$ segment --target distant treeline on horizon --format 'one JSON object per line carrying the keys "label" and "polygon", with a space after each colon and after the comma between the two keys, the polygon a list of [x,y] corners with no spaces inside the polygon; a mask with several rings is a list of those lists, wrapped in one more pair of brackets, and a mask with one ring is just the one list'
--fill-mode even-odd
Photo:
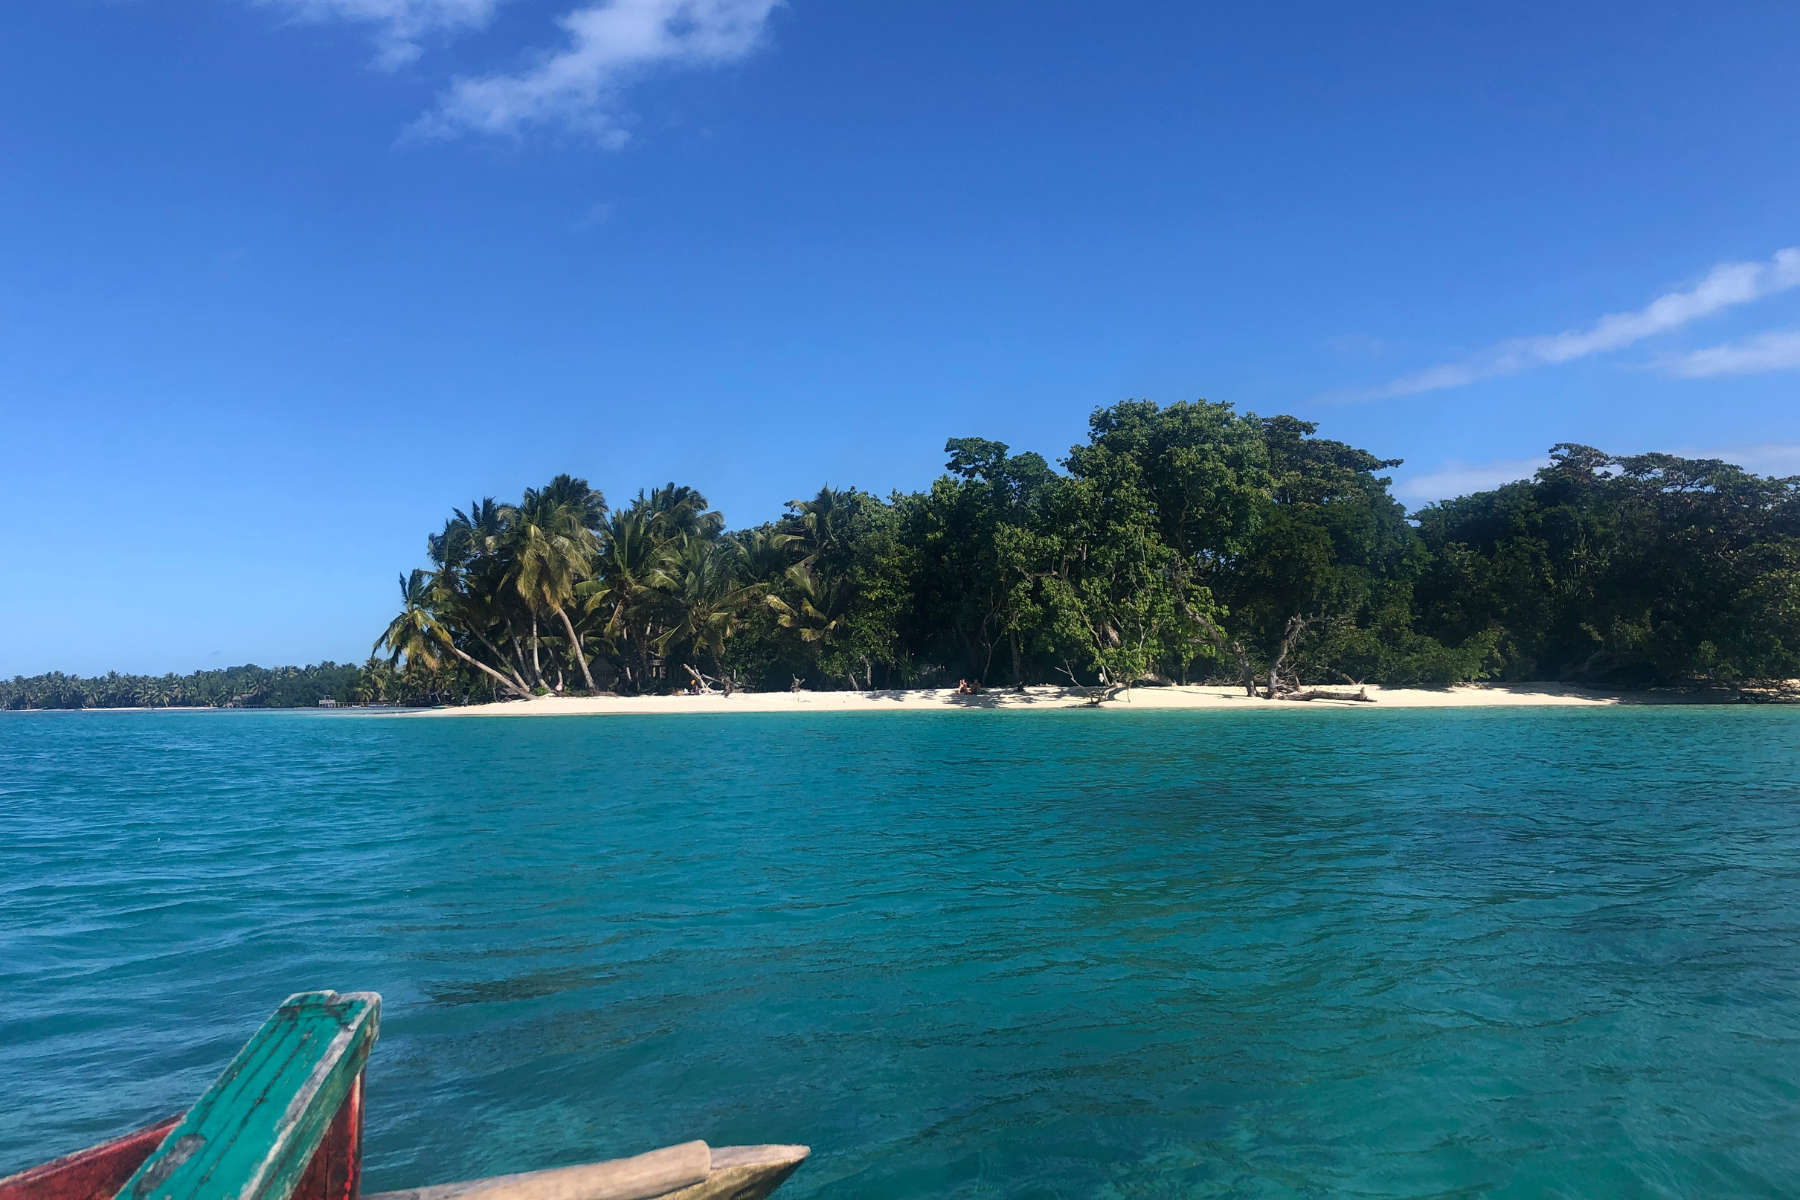
{"label": "distant treeline on horizon", "polygon": [[[1621,456],[1561,443],[1535,478],[1408,512],[1388,491],[1393,460],[1320,436],[1314,422],[1236,412],[1229,403],[1126,401],[1092,414],[1089,438],[1057,463],[981,438],[951,438],[945,474],[924,491],[886,495],[826,487],[776,521],[732,532],[696,489],[669,483],[615,508],[584,480],[564,474],[512,503],[479,499],[425,540],[429,565],[401,576],[402,608],[363,667],[283,668],[285,684],[234,690],[236,703],[317,703],[319,699],[458,704],[550,692],[656,693],[692,686],[755,689],[1070,684],[1106,691],[1143,683],[1216,681],[1278,697],[1308,684],[1563,681],[1616,688],[1800,678],[1800,478],[1761,478],[1729,463],[1656,454]],[[0,686],[7,708],[50,690],[42,677]],[[293,676],[318,673],[313,698]]]}
{"label": "distant treeline on horizon", "polygon": [[0,682],[0,709],[66,709],[144,707],[273,708],[316,707],[322,698],[352,703],[363,668],[328,661],[312,666],[266,668],[250,665],[157,676],[111,673],[90,679],[54,672]]}

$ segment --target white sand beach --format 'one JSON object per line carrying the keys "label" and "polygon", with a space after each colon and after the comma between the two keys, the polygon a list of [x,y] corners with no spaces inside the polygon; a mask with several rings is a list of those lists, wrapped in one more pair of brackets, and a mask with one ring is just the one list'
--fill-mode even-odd
{"label": "white sand beach", "polygon": [[[549,697],[407,713],[410,717],[633,715],[684,713],[864,711],[935,711],[959,709],[1045,710],[1087,706],[1089,698],[1074,688],[1043,686],[1020,692],[994,689],[974,696],[958,695],[954,689],[862,691],[741,692],[728,697],[719,694],[637,697]],[[1246,697],[1241,689],[1218,686],[1170,686],[1137,688],[1106,702],[1102,708],[1124,710],[1159,708],[1304,710],[1530,706],[1605,706],[1705,702],[1710,698],[1671,692],[1604,692],[1567,685],[1547,684],[1473,684],[1434,688],[1366,688],[1374,703],[1324,699],[1301,702]]]}

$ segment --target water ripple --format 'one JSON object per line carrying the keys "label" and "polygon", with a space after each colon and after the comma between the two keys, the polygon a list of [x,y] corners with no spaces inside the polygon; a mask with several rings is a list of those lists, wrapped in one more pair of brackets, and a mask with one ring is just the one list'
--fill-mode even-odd
{"label": "water ripple", "polygon": [[189,1103],[280,998],[304,987],[375,988],[387,1002],[369,1083],[368,1184],[374,1190],[621,1155],[699,1135],[715,1143],[806,1140],[818,1153],[782,1194],[804,1197],[1800,1196],[1800,713],[1648,708],[1597,712],[747,714],[721,718],[412,721],[329,714],[0,714],[0,1071],[8,1086],[0,1174],[97,1140]]}

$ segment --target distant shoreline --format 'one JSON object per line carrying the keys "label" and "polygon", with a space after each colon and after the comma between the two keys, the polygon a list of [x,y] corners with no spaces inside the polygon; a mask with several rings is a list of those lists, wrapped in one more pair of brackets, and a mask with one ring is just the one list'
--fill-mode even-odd
{"label": "distant shoreline", "polygon": [[[1023,693],[995,688],[974,696],[958,695],[954,689],[863,691],[740,692],[729,697],[717,695],[557,697],[405,712],[401,716],[440,718],[479,716],[609,716],[769,712],[872,711],[951,711],[959,709],[1050,710],[1087,707],[1089,698],[1074,687],[1030,687]],[[1102,708],[1122,710],[1167,709],[1261,709],[1268,710],[1487,707],[1578,707],[1734,703],[1730,694],[1604,691],[1561,684],[1469,684],[1435,688],[1366,688],[1374,703],[1329,699],[1302,702],[1246,697],[1241,689],[1217,685],[1140,687],[1106,702]]]}

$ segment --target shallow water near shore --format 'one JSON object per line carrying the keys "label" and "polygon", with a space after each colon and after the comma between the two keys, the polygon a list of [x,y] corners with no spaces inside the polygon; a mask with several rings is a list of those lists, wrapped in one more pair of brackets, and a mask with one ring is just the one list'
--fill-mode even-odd
{"label": "shallow water near shore", "polygon": [[0,1175],[99,1140],[189,1104],[283,996],[312,987],[381,991],[386,1006],[368,1080],[368,1191],[620,1156],[700,1136],[714,1144],[805,1141],[815,1156],[779,1195],[793,1197],[1800,1196],[1800,712],[1788,708],[1306,712],[972,712],[428,721],[318,713],[0,713]]}

